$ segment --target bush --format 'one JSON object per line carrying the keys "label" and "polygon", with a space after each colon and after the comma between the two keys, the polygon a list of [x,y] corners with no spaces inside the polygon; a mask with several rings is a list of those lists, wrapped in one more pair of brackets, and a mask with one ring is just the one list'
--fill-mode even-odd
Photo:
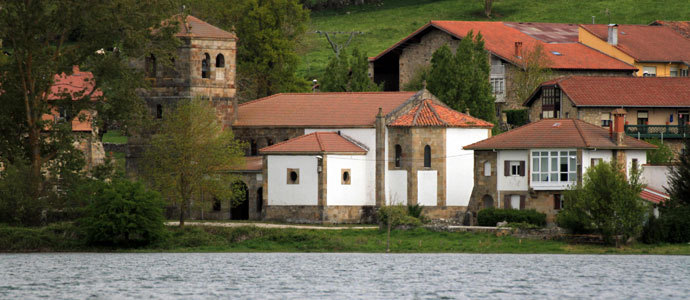
{"label": "bush", "polygon": [[32,189],[30,177],[29,166],[23,163],[19,162],[15,164],[1,164],[5,166],[4,170],[0,170],[0,223],[29,226],[40,225],[42,218],[42,213],[47,204],[46,197],[39,197],[35,201],[31,195]]}
{"label": "bush", "polygon": [[140,183],[120,179],[102,187],[95,197],[93,202],[87,209],[87,216],[80,221],[80,225],[86,233],[88,243],[94,245],[101,245],[130,247],[143,246],[162,239],[166,234],[162,209],[164,205],[159,194],[153,191],[148,190]]}
{"label": "bush", "polygon": [[656,244],[665,241],[665,236],[663,227],[662,222],[658,219],[652,214],[650,214],[649,218],[645,224],[642,231],[641,238],[641,242],[648,244]]}
{"label": "bush", "polygon": [[477,217],[479,226],[496,226],[497,223],[505,221],[509,223],[526,223],[542,227],[546,225],[546,214],[537,212],[536,210],[523,210],[507,209],[487,208],[479,211]]}
{"label": "bush", "polygon": [[586,234],[594,232],[591,222],[586,215],[582,214],[581,210],[561,210],[556,217],[556,224],[560,227],[568,230],[572,233],[579,234]]}
{"label": "bush", "polygon": [[402,205],[392,205],[390,206],[386,206],[379,208],[377,215],[380,226],[383,228],[388,225],[388,219],[391,218],[391,227],[393,228],[401,226],[407,226],[416,227],[421,226],[422,223],[421,220],[410,215],[409,216],[408,208]]}
{"label": "bush", "polygon": [[518,110],[505,110],[508,125],[509,124],[515,125],[517,126],[521,126],[526,125],[529,121],[529,111],[526,109],[520,109]]}
{"label": "bush", "polygon": [[649,139],[645,140],[645,141],[658,147],[659,148],[655,149],[646,151],[647,163],[652,164],[668,164],[673,160],[674,156],[673,152],[669,146],[665,144],[659,139]]}

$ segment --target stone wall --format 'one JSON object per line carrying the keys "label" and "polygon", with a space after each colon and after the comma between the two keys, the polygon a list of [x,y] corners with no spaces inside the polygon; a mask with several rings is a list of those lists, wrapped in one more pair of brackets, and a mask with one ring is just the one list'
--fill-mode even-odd
{"label": "stone wall", "polygon": [[[497,153],[490,150],[474,150],[474,174],[475,182],[474,186],[468,207],[468,210],[473,213],[473,217],[476,217],[476,213],[480,210],[486,207],[484,201],[485,197],[490,197],[494,207],[498,207],[500,198],[498,198],[497,189]],[[491,176],[484,176],[484,166],[487,161],[491,164]]]}
{"label": "stone wall", "polygon": [[399,59],[399,88],[402,90],[405,85],[413,78],[419,69],[430,65],[432,54],[439,48],[447,43],[454,53],[459,44],[460,40],[455,38],[448,34],[440,30],[431,27],[427,33],[408,41],[409,45],[401,52]]}
{"label": "stone wall", "polygon": [[295,223],[308,223],[319,224],[326,223],[330,224],[347,223],[373,223],[376,219],[376,210],[374,206],[280,206],[267,206],[265,212],[265,216],[264,220],[271,221],[277,221]]}

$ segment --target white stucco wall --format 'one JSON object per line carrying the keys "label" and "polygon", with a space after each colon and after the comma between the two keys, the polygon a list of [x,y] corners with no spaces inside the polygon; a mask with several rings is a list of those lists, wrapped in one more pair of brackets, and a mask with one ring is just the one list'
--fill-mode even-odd
{"label": "white stucco wall", "polygon": [[643,167],[641,177],[641,181],[646,184],[651,188],[662,191],[665,191],[665,188],[669,186],[668,178],[670,171],[670,166],[661,166],[647,165]]}
{"label": "white stucco wall", "polygon": [[[497,157],[497,189],[500,191],[528,191],[528,174],[530,169],[529,154],[529,150],[499,150]],[[504,176],[505,160],[512,161],[525,161],[525,176]]]}
{"label": "white stucco wall", "polygon": [[428,171],[417,171],[418,195],[418,204],[425,206],[437,206],[437,182],[438,182],[436,170],[432,170]]}
{"label": "white stucco wall", "polygon": [[638,170],[642,169],[644,164],[646,164],[646,151],[642,150],[627,150],[626,153],[626,161],[628,174],[629,176],[632,170],[632,160],[637,158],[637,162]]}
{"label": "white stucco wall", "polygon": [[472,150],[463,150],[462,147],[488,138],[489,130],[485,129],[446,128],[446,206],[468,206],[474,183],[474,155]]}
{"label": "white stucco wall", "polygon": [[[367,173],[365,155],[327,155],[326,159],[327,165],[327,199],[326,204],[330,206],[335,205],[341,205],[345,206],[352,205],[367,205],[366,201],[367,187]],[[350,184],[342,184],[342,169],[350,169]]]}
{"label": "white stucco wall", "polygon": [[376,184],[375,180],[376,164],[376,155],[375,151],[376,147],[376,133],[374,128],[329,129],[323,129],[313,128],[311,129],[305,129],[305,134],[309,134],[315,132],[335,132],[339,131],[343,134],[348,136],[362,144],[364,144],[369,150],[366,155],[357,158],[365,161],[365,165],[366,171],[364,175],[366,193],[364,194],[363,205],[375,205],[375,190]]}
{"label": "white stucco wall", "polygon": [[[267,158],[268,205],[318,205],[318,184],[317,161],[316,156],[274,155],[269,155]],[[299,169],[299,184],[287,184],[287,168]]]}
{"label": "white stucco wall", "polygon": [[408,183],[406,170],[392,170],[387,172],[386,180],[387,184],[386,197],[387,205],[394,204],[400,204],[407,205],[407,201],[408,197],[407,192]]}
{"label": "white stucco wall", "polygon": [[588,150],[584,149],[582,155],[582,163],[581,161],[582,174],[585,174],[588,168],[591,167],[591,160],[595,158],[602,159],[602,162],[610,162],[612,158],[612,150]]}

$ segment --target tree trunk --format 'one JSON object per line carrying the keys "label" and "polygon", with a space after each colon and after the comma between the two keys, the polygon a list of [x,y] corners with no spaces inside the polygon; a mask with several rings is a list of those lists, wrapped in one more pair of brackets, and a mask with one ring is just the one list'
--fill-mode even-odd
{"label": "tree trunk", "polygon": [[390,242],[391,224],[391,216],[389,215],[387,219],[387,245],[386,252],[389,253],[390,251]]}

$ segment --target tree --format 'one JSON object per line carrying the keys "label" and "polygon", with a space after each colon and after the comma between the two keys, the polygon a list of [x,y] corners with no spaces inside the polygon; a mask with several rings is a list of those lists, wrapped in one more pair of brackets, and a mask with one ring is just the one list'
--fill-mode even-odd
{"label": "tree", "polygon": [[639,196],[643,186],[639,181],[639,170],[632,170],[628,180],[620,165],[615,162],[601,163],[588,169],[581,185],[575,186],[564,193],[565,204],[558,216],[559,225],[564,226],[561,220],[571,221],[570,227],[575,227],[579,229],[590,229],[601,234],[606,242],[619,244],[618,236],[622,236],[625,242],[631,237],[637,237],[641,232],[645,217],[649,210],[646,203]]}
{"label": "tree", "polygon": [[[160,22],[169,15],[169,1],[158,0],[146,1],[125,0],[103,1],[75,1],[67,0],[45,1],[5,1],[0,1],[0,37],[3,49],[10,56],[0,60],[0,84],[2,91],[0,98],[4,108],[0,112],[0,155],[5,163],[14,164],[24,160],[29,166],[30,198],[37,202],[55,189],[46,180],[45,171],[50,171],[51,178],[57,180],[79,171],[83,162],[78,151],[74,151],[74,136],[71,132],[70,124],[73,119],[85,117],[78,112],[87,109],[99,110],[95,122],[132,119],[136,107],[143,107],[140,100],[134,93],[135,89],[146,86],[141,76],[129,67],[129,60],[153,51],[162,52],[174,49],[175,41],[173,34],[176,26],[163,27]],[[95,76],[88,87],[74,93],[68,93],[52,90],[56,74],[71,75],[75,66],[80,66],[82,70],[89,71]],[[54,110],[65,112],[68,117],[62,121],[47,120],[44,116]],[[96,91],[103,92],[98,97]]]}
{"label": "tree", "polygon": [[543,47],[540,43],[535,43],[522,53],[522,56],[519,60],[517,65],[520,71],[516,72],[512,75],[512,83],[508,90],[508,96],[515,99],[519,102],[527,99],[541,83],[547,80],[551,77],[551,69],[549,68],[550,62]]}
{"label": "tree", "polygon": [[484,13],[487,18],[491,18],[492,9],[493,3],[496,1],[494,0],[481,0],[483,3]]}
{"label": "tree", "polygon": [[331,58],[325,70],[321,84],[321,90],[329,92],[356,92],[377,91],[382,89],[371,80],[368,74],[368,60],[365,54],[360,54],[359,48],[354,48],[349,58],[344,55],[337,55]]}
{"label": "tree", "polygon": [[668,145],[664,144],[660,139],[650,139],[645,141],[658,147],[658,149],[648,150],[646,154],[647,158],[647,162],[650,164],[667,164],[671,162],[674,157],[673,152]]}
{"label": "tree", "polygon": [[151,145],[144,155],[144,176],[153,186],[174,203],[179,204],[180,212],[180,226],[184,226],[184,214],[187,210],[193,195],[198,195],[202,190],[219,199],[230,199],[233,195],[233,190],[231,184],[235,178],[227,171],[243,162],[243,150],[244,144],[235,139],[230,129],[224,129],[216,117],[215,109],[208,101],[197,99],[180,101],[167,118],[162,121],[159,133],[152,138]]}
{"label": "tree", "polygon": [[493,97],[489,80],[490,68],[488,61],[488,55],[484,48],[483,36],[479,33],[475,36],[471,30],[460,42],[454,55],[446,44],[433,53],[431,63],[431,69],[428,75],[428,90],[455,110],[462,111],[469,108],[473,116],[495,123],[495,98]]}
{"label": "tree", "polygon": [[684,151],[682,151],[678,158],[678,163],[671,168],[669,175],[669,185],[667,189],[672,201],[669,202],[668,207],[681,206],[690,207],[690,139],[685,138],[683,142]]}
{"label": "tree", "polygon": [[192,2],[192,13],[198,14],[203,18],[227,30],[234,31],[238,37],[237,61],[238,97],[245,99],[252,99],[266,96],[281,92],[300,92],[309,90],[309,84],[306,80],[296,77],[296,71],[299,61],[296,50],[302,39],[309,23],[309,11],[297,0],[237,0],[233,1],[215,0],[200,0]]}

